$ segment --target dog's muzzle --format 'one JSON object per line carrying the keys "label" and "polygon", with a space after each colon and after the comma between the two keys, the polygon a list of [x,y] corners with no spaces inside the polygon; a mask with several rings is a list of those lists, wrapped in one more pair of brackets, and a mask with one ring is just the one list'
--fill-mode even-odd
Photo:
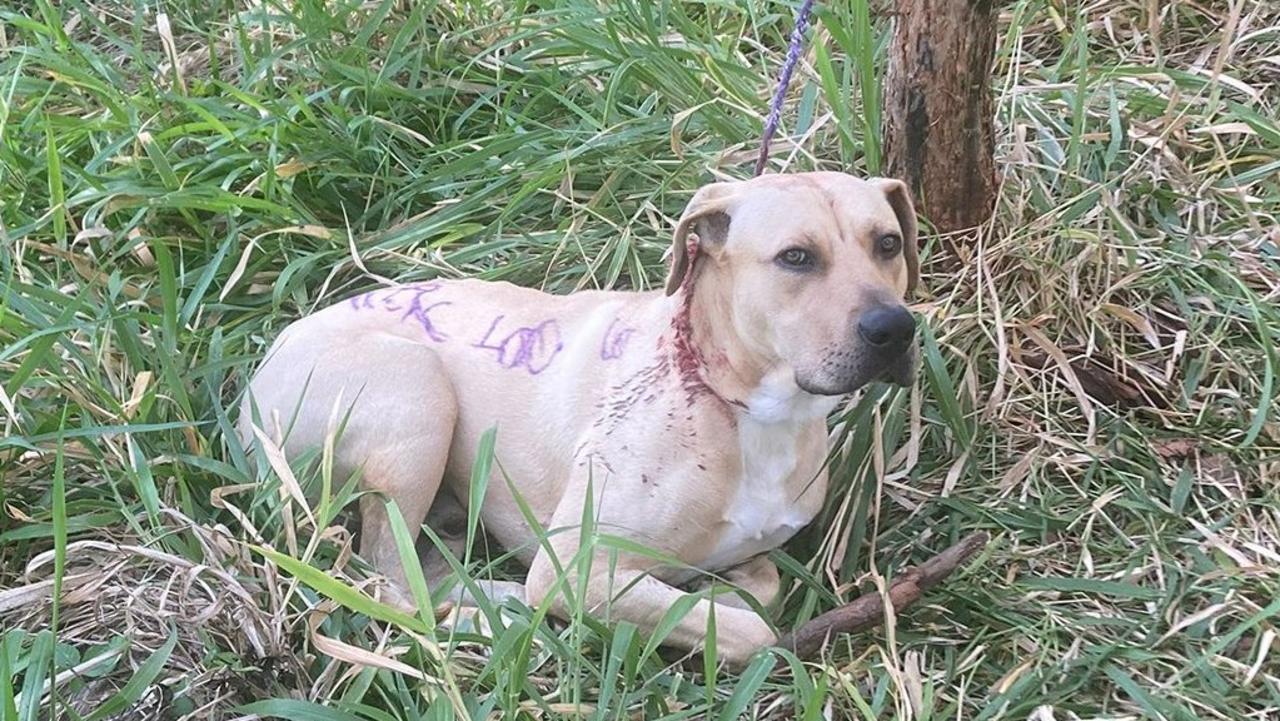
{"label": "dog's muzzle", "polygon": [[857,325],[859,338],[864,342],[865,364],[882,370],[877,377],[901,385],[908,385],[914,376],[916,361],[914,344],[916,329],[915,319],[903,305],[880,304],[872,307],[862,313]]}
{"label": "dog's muzzle", "polygon": [[915,319],[905,307],[897,304],[877,304],[863,311],[859,316],[856,326],[856,338],[850,350],[836,353],[825,359],[819,372],[811,375],[797,374],[797,384],[806,392],[822,395],[837,395],[851,392],[872,381],[879,380],[905,386],[911,383],[916,372],[917,355],[914,343],[916,330]]}
{"label": "dog's muzzle", "polygon": [[858,321],[857,327],[859,336],[866,343],[868,351],[876,357],[888,359],[903,355],[908,349],[915,336],[915,320],[908,310],[900,305],[876,305],[863,312]]}

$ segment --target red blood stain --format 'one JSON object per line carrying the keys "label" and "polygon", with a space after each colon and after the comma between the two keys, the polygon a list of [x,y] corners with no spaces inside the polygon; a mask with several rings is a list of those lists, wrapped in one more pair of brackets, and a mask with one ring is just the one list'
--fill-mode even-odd
{"label": "red blood stain", "polygon": [[685,389],[687,404],[692,405],[700,395],[710,391],[702,378],[700,370],[704,364],[702,354],[693,341],[693,334],[691,312],[694,279],[698,254],[698,238],[692,233],[687,236],[685,253],[687,262],[686,272],[680,284],[681,304],[672,320],[672,340],[674,348],[673,361]]}

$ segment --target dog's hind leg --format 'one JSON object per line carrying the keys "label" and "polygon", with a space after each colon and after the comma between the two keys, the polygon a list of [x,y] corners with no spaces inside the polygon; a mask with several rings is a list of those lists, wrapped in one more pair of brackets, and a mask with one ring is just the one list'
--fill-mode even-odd
{"label": "dog's hind leg", "polygon": [[368,493],[361,498],[361,555],[393,581],[392,601],[408,606],[406,576],[388,517],[387,502],[394,501],[408,529],[411,542],[415,542],[440,489],[457,415],[456,399],[438,356],[424,346],[409,354],[403,347],[383,355],[376,377],[369,377],[357,407],[367,400],[373,413],[360,413],[358,427],[354,416],[346,430],[371,440],[361,443],[367,451],[363,465],[362,488]]}
{"label": "dog's hind leg", "polygon": [[[446,489],[438,492],[427,516],[426,525],[436,534],[444,548],[461,562],[466,553],[468,511]],[[437,603],[447,601],[459,606],[475,606],[476,602],[470,589],[460,581],[455,582],[447,595],[436,597],[436,591],[452,573],[452,566],[441,551],[430,539],[423,537],[418,543],[419,558],[427,584],[433,595],[432,600]],[[494,604],[500,604],[508,598],[525,600],[524,586],[522,582],[477,578],[472,581],[482,594]],[[476,545],[487,547],[495,541],[483,533],[483,527],[478,527]]]}
{"label": "dog's hind leg", "polygon": [[270,435],[278,424],[285,435],[282,446],[288,457],[323,446],[330,435],[336,435],[334,470],[336,478],[360,472],[362,488],[360,554],[394,582],[393,600],[407,606],[405,576],[386,511],[386,501],[394,501],[407,525],[411,540],[415,540],[441,483],[457,416],[457,403],[451,382],[436,352],[421,343],[382,333],[296,332],[282,335],[254,377],[242,409],[242,433],[247,437],[254,407]]}

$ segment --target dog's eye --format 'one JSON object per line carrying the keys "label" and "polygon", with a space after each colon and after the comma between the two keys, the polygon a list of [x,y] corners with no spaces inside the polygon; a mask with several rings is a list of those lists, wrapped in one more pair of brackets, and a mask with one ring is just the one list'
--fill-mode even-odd
{"label": "dog's eye", "polygon": [[782,266],[792,269],[805,269],[809,268],[813,265],[814,261],[813,255],[807,250],[800,248],[789,248],[778,255],[777,260]]}
{"label": "dog's eye", "polygon": [[883,256],[890,257],[897,255],[901,251],[902,245],[902,240],[898,235],[888,234],[880,237],[876,242],[877,251]]}

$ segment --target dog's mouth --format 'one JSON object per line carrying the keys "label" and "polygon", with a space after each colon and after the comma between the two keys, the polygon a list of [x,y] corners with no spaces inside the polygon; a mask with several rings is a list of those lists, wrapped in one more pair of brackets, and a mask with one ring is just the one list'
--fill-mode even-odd
{"label": "dog's mouth", "polygon": [[797,386],[805,392],[814,395],[833,396],[851,393],[872,382],[883,382],[905,387],[911,385],[917,372],[919,363],[918,354],[914,347],[910,347],[890,359],[860,358],[852,363],[846,362],[837,363],[833,369],[829,363],[824,370],[837,372],[818,374],[826,377],[815,377],[797,371],[795,379]]}
{"label": "dog's mouth", "polygon": [[885,368],[876,379],[903,387],[911,385],[918,371],[919,359],[915,348],[909,348],[902,356],[900,361]]}

